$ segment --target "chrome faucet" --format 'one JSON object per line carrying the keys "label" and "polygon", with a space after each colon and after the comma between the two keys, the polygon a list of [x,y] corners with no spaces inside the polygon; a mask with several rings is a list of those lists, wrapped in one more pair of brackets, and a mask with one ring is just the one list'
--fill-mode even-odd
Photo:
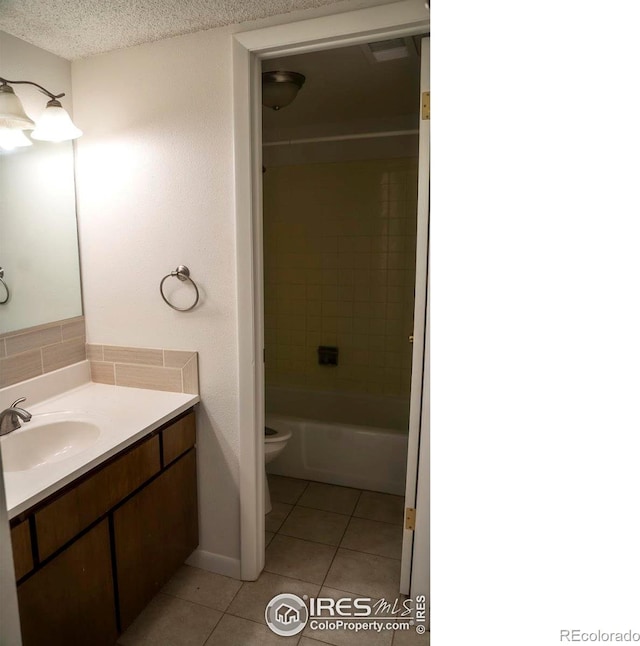
{"label": "chrome faucet", "polygon": [[26,423],[31,420],[32,416],[29,412],[16,406],[19,404],[27,400],[23,397],[13,402],[10,407],[0,413],[0,436],[3,436],[20,428],[21,426],[20,420]]}

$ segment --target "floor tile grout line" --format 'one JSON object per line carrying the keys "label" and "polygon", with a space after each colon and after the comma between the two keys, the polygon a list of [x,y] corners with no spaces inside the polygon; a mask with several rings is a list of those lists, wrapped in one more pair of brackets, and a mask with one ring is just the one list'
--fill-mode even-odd
{"label": "floor tile grout line", "polygon": [[329,513],[333,513],[338,515],[351,517],[352,513],[346,514],[342,512],[337,512],[333,510],[323,509],[317,507],[313,507],[297,503],[293,506],[295,507],[299,507],[304,509],[308,509],[316,511],[321,511]]}
{"label": "floor tile grout line", "polygon": [[[330,564],[324,577],[322,585],[324,586],[329,573],[335,561],[337,555],[340,548],[340,545],[345,535],[349,525],[351,521],[349,520],[344,530]],[[362,490],[361,490],[355,505],[354,510],[356,508],[362,494]]]}
{"label": "floor tile grout line", "polygon": [[321,584],[317,582],[314,582],[302,579],[289,575],[290,574],[285,575],[278,572],[274,572],[269,570],[264,569],[263,571],[272,574],[286,578],[287,578],[300,582],[318,586],[321,586]]}
{"label": "floor tile grout line", "polygon": [[301,640],[303,638],[302,637],[306,637],[308,639],[313,640],[321,644],[328,646],[335,646],[337,645],[330,643],[332,642],[326,642],[317,638],[318,637],[310,637],[306,635],[304,635],[304,630],[301,635]]}
{"label": "floor tile grout line", "polygon": [[[280,530],[291,513],[295,507],[295,505],[291,505],[290,503],[279,503],[282,504],[287,504],[291,506],[291,509],[289,510],[276,531],[272,532],[274,535],[278,534]],[[265,527],[265,531],[271,531],[266,529]],[[279,501],[275,501],[273,502],[277,502]],[[268,512],[271,513],[273,512]]]}
{"label": "floor tile grout line", "polygon": [[359,550],[352,549],[352,548],[341,547],[339,548],[350,552],[354,552],[359,554],[363,554],[369,556],[374,556],[391,561],[399,561],[402,559],[394,559],[396,558],[381,555],[373,554],[367,552],[363,552]]}
{"label": "floor tile grout line", "polygon": [[236,598],[242,589],[244,588],[245,582],[243,579],[238,589],[229,602],[224,612],[227,613],[233,602]]}
{"label": "floor tile grout line", "polygon": [[310,483],[311,482],[307,481],[304,487],[297,498],[296,499],[294,503],[294,506],[298,504],[300,500],[309,487]]}
{"label": "floor tile grout line", "polygon": [[[158,595],[162,595],[181,600],[206,609],[216,611],[214,612],[226,613],[226,610],[221,610],[218,608],[214,608],[205,604],[182,597],[172,593],[166,592],[161,589],[156,594],[154,597],[155,599]],[[236,594],[235,592],[233,599],[235,599]]]}
{"label": "floor tile grout line", "polygon": [[282,528],[284,524],[292,512],[295,507],[295,505],[292,505],[291,508],[283,519],[278,529],[275,533],[276,534],[278,534]]}
{"label": "floor tile grout line", "polygon": [[339,543],[335,544],[331,543],[327,543],[316,540],[309,539],[305,538],[302,538],[288,534],[284,533],[280,533],[280,536],[297,539],[297,540],[301,540],[319,545],[322,545],[328,547],[332,547],[337,548],[341,545]]}
{"label": "floor tile grout line", "polygon": [[358,497],[351,513],[350,515],[352,519],[353,518],[361,499],[363,494],[364,490],[360,490],[360,493]]}
{"label": "floor tile grout line", "polygon": [[206,644],[209,640],[215,631],[217,629],[223,618],[225,613],[223,612],[221,615],[218,619],[213,628],[202,644],[202,646],[206,646]]}
{"label": "floor tile grout line", "polygon": [[369,520],[373,522],[377,522],[382,523],[387,525],[398,526],[402,526],[403,524],[403,519],[399,522],[395,522],[385,521],[377,519],[360,516],[355,516],[354,514],[353,518],[358,518],[364,520]]}
{"label": "floor tile grout line", "polygon": [[[295,537],[297,536],[292,536],[278,532],[276,535],[278,535],[282,537],[301,541],[314,544],[315,545],[320,545],[326,547],[336,548],[337,549],[339,545],[324,543],[305,538]],[[357,551],[356,549],[351,551]],[[365,554],[367,552],[361,552]],[[274,537],[275,539],[275,534]]]}

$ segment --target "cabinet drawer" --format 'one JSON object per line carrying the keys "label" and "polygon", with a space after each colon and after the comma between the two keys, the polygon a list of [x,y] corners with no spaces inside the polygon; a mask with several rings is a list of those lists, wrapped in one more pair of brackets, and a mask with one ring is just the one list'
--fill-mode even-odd
{"label": "cabinet drawer", "polygon": [[173,424],[162,431],[163,441],[163,461],[166,466],[195,445],[196,437],[195,413],[191,412]]}
{"label": "cabinet drawer", "polygon": [[113,515],[114,538],[121,623],[123,631],[129,626],[138,614],[169,579],[198,545],[198,523],[195,449],[192,449],[168,468],[157,478],[116,510]]}
{"label": "cabinet drawer", "polygon": [[159,439],[156,435],[123,455],[113,462],[92,473],[88,478],[50,503],[35,514],[39,556],[41,560],[46,558],[67,542],[159,471],[160,467]]}
{"label": "cabinet drawer", "polygon": [[26,646],[112,646],[117,640],[117,632],[108,523],[104,520],[62,552],[18,587],[18,598],[22,635],[22,643]]}
{"label": "cabinet drawer", "polygon": [[11,539],[12,543],[15,573],[16,580],[21,578],[33,569],[33,562],[29,522],[24,521],[11,529]]}

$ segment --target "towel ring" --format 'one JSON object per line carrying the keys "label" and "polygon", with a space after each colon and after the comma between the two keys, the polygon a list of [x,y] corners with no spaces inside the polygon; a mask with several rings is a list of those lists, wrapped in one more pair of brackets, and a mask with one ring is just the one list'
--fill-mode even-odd
{"label": "towel ring", "polygon": [[4,288],[6,292],[6,296],[4,300],[0,300],[0,305],[6,304],[8,301],[10,297],[10,291],[8,286],[4,279],[4,270],[1,266],[0,269],[0,282]]}
{"label": "towel ring", "polygon": [[[175,310],[180,311],[188,311],[193,309],[197,304],[199,300],[199,291],[197,286],[190,276],[190,270],[185,265],[179,265],[176,269],[162,279],[160,283],[160,293],[165,303]],[[181,308],[174,305],[168,301],[163,291],[164,282],[171,277],[175,277],[182,281],[189,281],[193,286],[195,290],[195,301],[189,307]]]}

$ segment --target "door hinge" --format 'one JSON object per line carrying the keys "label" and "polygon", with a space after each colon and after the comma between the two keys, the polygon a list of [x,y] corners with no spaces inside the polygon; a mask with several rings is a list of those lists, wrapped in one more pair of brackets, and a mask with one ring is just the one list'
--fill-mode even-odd
{"label": "door hinge", "polygon": [[430,120],[430,92],[428,91],[422,93],[422,120]]}
{"label": "door hinge", "polygon": [[405,513],[405,529],[415,531],[416,512],[415,508],[406,508]]}

